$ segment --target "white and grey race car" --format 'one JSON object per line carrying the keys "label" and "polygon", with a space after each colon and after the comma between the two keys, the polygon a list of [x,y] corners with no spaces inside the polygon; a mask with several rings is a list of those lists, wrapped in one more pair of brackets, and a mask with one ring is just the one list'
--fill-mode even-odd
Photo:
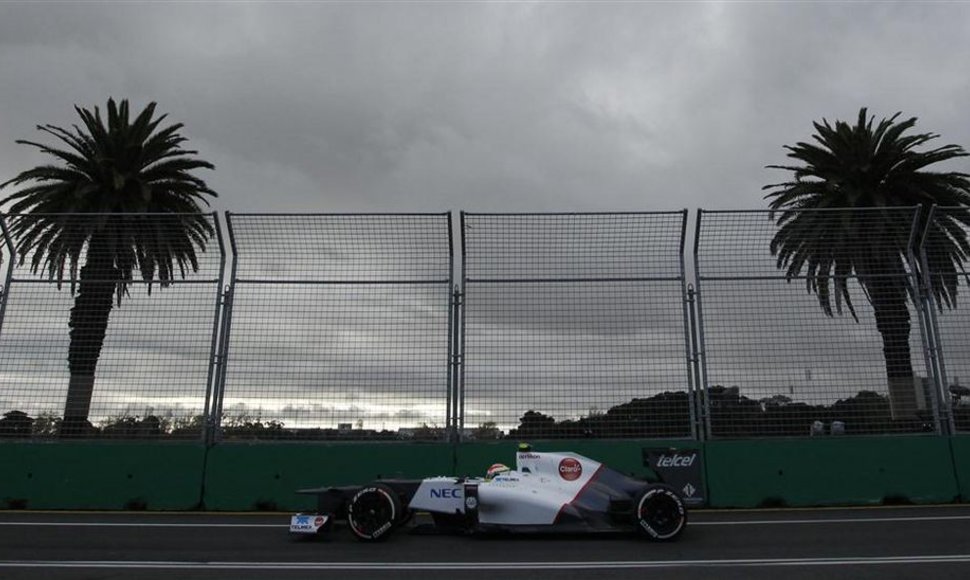
{"label": "white and grey race car", "polygon": [[349,529],[361,541],[370,542],[383,540],[407,523],[415,511],[431,513],[435,528],[445,531],[468,532],[504,531],[509,532],[569,532],[638,531],[649,540],[669,542],[678,538],[686,527],[687,515],[685,503],[676,491],[665,485],[631,478],[583,455],[565,452],[534,452],[527,446],[520,446],[514,470],[505,468],[484,478],[458,477],[433,477],[420,480],[382,480],[363,486],[330,487],[302,490],[298,492],[317,495],[317,513],[301,513],[291,517],[290,533],[311,536],[329,532],[335,519],[346,519]]}

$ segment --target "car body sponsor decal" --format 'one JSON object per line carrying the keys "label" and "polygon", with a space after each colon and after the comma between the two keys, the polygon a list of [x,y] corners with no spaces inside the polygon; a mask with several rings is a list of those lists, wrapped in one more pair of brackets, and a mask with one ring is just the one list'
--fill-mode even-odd
{"label": "car body sponsor decal", "polygon": [[561,460],[558,467],[558,472],[563,479],[569,481],[574,481],[578,479],[582,476],[582,465],[578,460],[568,457]]}

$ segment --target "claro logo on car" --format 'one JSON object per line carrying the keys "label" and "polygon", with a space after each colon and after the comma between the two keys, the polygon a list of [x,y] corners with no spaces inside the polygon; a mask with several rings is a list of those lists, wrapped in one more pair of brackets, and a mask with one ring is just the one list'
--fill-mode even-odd
{"label": "claro logo on car", "polygon": [[576,459],[567,457],[561,460],[558,467],[559,474],[564,479],[568,481],[574,481],[582,476],[582,464]]}

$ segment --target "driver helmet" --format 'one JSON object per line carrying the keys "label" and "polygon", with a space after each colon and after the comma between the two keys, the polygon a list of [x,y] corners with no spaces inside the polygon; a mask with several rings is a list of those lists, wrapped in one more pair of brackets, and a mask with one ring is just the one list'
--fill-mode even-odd
{"label": "driver helmet", "polygon": [[486,476],[486,480],[491,480],[497,475],[507,473],[511,471],[509,467],[505,465],[500,463],[496,463],[491,466],[487,471]]}

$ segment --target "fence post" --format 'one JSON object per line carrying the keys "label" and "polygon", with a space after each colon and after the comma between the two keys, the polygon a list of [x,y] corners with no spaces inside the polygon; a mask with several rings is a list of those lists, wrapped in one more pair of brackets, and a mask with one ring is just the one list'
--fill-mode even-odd
{"label": "fence post", "polygon": [[462,440],[462,430],[461,426],[462,419],[460,411],[461,403],[462,350],[461,316],[463,295],[457,284],[453,290],[451,298],[451,309],[449,322],[451,335],[450,340],[452,347],[450,362],[449,380],[451,387],[449,395],[448,406],[450,427],[449,440],[456,443]]}
{"label": "fence post", "polygon": [[686,292],[685,305],[686,314],[688,318],[688,357],[690,385],[690,397],[692,432],[695,439],[703,440],[707,438],[704,420],[707,415],[703,401],[704,390],[701,380],[697,319],[696,314],[696,292],[692,284],[688,284]]}
{"label": "fence post", "polygon": [[688,210],[684,208],[681,229],[679,256],[680,275],[683,299],[683,318],[685,337],[685,349],[687,369],[687,388],[689,415],[691,430],[691,437],[696,440],[702,439],[701,432],[698,422],[699,410],[697,403],[698,390],[696,382],[697,369],[696,364],[696,342],[694,338],[693,300],[693,287],[686,282],[685,250],[687,230]]}
{"label": "fence post", "polygon": [[709,389],[706,357],[706,353],[700,283],[701,279],[699,264],[699,246],[702,222],[703,209],[698,209],[696,214],[694,246],[693,250],[695,283],[693,294],[696,321],[694,334],[696,342],[695,355],[698,364],[696,381],[698,386],[698,402],[702,417],[703,437],[709,439],[714,437],[711,422],[710,404],[708,395]]}
{"label": "fence post", "polygon": [[454,237],[453,221],[451,212],[447,212],[447,226],[449,261],[449,289],[450,293],[448,319],[448,362],[446,409],[446,437],[449,442],[458,443],[460,439],[457,424],[458,376],[460,361],[458,320],[460,316],[459,305],[461,295],[458,287],[454,284],[455,272]]}
{"label": "fence post", "polygon": [[920,251],[919,260],[919,266],[922,272],[921,278],[923,294],[920,306],[921,311],[925,317],[926,325],[926,336],[929,361],[933,368],[927,370],[931,372],[935,387],[933,395],[938,402],[940,432],[944,434],[954,434],[956,430],[948,390],[948,382],[946,374],[945,361],[940,334],[940,325],[938,320],[936,303],[932,288],[932,279],[933,273],[930,269],[926,245],[926,240],[938,207],[934,204],[929,211],[919,244]]}
{"label": "fence post", "polygon": [[[908,278],[911,298],[916,316],[921,346],[923,352],[924,366],[928,375],[927,380],[935,383],[936,379],[931,354],[931,348],[926,313],[924,309],[924,288],[917,270],[918,262],[914,251],[920,220],[921,207],[917,205],[915,209],[908,239],[906,259],[910,270]],[[940,417],[938,398],[935,387],[932,393],[927,393],[920,378],[919,388],[931,409],[935,431],[942,434],[943,429]],[[914,372],[913,381],[915,390],[917,377]]]}
{"label": "fence post", "polygon": [[238,266],[238,251],[232,223],[232,212],[226,211],[226,228],[230,243],[230,248],[232,253],[229,283],[225,288],[222,295],[222,312],[220,334],[220,341],[216,376],[213,386],[213,397],[212,410],[207,421],[211,432],[209,442],[214,443],[220,439],[220,430],[227,375],[228,356],[233,308],[233,302]]}
{"label": "fence post", "polygon": [[458,440],[461,440],[464,427],[465,393],[465,369],[464,360],[466,332],[465,321],[465,294],[463,290],[467,288],[466,277],[466,263],[467,258],[466,249],[465,221],[466,213],[462,210],[459,214],[459,232],[460,250],[459,273],[460,284],[456,289],[457,302],[455,311],[457,315],[456,326],[456,345],[460,363],[456,368],[455,411]]}
{"label": "fence post", "polygon": [[202,441],[207,446],[213,443],[215,420],[212,407],[216,394],[216,388],[219,378],[222,359],[220,352],[221,321],[225,314],[225,303],[223,291],[226,261],[226,250],[220,220],[217,212],[212,213],[220,254],[220,267],[212,324],[212,333],[210,347],[210,358],[206,386],[206,391],[203,420]]}
{"label": "fence post", "polygon": [[0,230],[5,244],[8,250],[9,261],[6,265],[6,272],[3,285],[0,289],[0,332],[2,332],[4,317],[10,289],[16,255],[15,247],[6,222],[6,216],[0,214]]}
{"label": "fence post", "polygon": [[934,418],[938,423],[937,432],[941,434],[951,434],[955,432],[955,428],[947,388],[947,382],[938,332],[938,322],[935,310],[935,302],[931,296],[932,290],[925,286],[923,295],[920,300],[919,310],[924,322],[926,358],[932,386],[931,396],[934,407]]}

